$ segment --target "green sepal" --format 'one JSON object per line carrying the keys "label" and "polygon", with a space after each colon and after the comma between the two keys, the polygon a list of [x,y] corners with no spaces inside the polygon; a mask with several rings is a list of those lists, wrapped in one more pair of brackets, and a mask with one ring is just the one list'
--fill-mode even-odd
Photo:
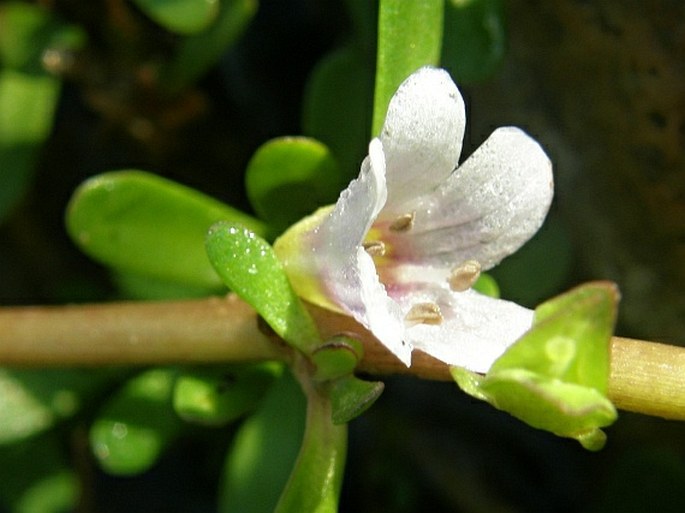
{"label": "green sepal", "polygon": [[220,220],[237,221],[262,234],[265,229],[263,224],[247,215],[197,191],[158,176],[140,171],[116,171],[99,175],[86,181],[76,190],[69,203],[66,216],[66,222],[69,234],[84,252],[96,260],[119,271],[137,273],[161,281],[173,282],[194,287],[220,290],[223,283],[208,261],[203,245],[205,234],[211,225]]}
{"label": "green sepal", "polygon": [[322,206],[334,202],[343,182],[337,162],[325,145],[313,139],[302,137],[282,137],[267,142],[258,148],[248,164],[246,171],[246,190],[251,203],[257,214],[271,225],[274,231],[278,234],[297,221]]}
{"label": "green sepal", "polygon": [[102,469],[111,474],[118,475],[133,475],[141,473],[153,466],[167,446],[181,433],[183,422],[172,409],[172,394],[176,371],[168,368],[158,368],[146,371],[127,381],[104,405],[90,428],[89,437],[91,448]]}
{"label": "green sepal", "polygon": [[331,415],[334,424],[343,424],[348,422],[360,415],[370,407],[378,398],[384,390],[384,382],[371,382],[362,380],[352,375],[347,375],[333,381],[330,385]]}
{"label": "green sepal", "polygon": [[209,259],[216,271],[228,286],[255,309],[279,336],[292,346],[309,355],[320,344],[321,340],[314,322],[301,301],[294,291],[281,264],[270,245],[263,239],[247,228],[236,223],[220,222],[211,227],[206,238],[206,248]]}
{"label": "green sepal", "polygon": [[507,38],[505,22],[504,0],[446,0],[445,5],[443,45],[442,50],[442,63],[453,75],[457,81],[464,83],[473,82],[485,79],[495,72],[505,55]]}
{"label": "green sepal", "polygon": [[306,410],[306,401],[299,386],[290,373],[286,372],[271,388],[255,412],[239,427],[227,457],[219,493],[219,513],[273,513],[293,467],[303,438]]}
{"label": "green sepal", "polygon": [[615,321],[618,292],[613,284],[606,282],[593,282],[576,288],[539,306],[536,311],[533,327],[495,361],[486,375],[482,376],[457,367],[451,369],[455,382],[467,393],[511,414],[532,426],[550,431],[559,436],[574,438],[589,450],[602,449],[606,438],[599,428],[610,425],[617,417],[616,409],[605,396],[609,377],[609,344]]}
{"label": "green sepal", "polygon": [[342,335],[338,335],[327,340],[311,354],[310,359],[316,369],[312,378],[317,381],[325,381],[335,379],[352,373],[360,360],[362,359],[364,350],[362,343],[356,339]]}
{"label": "green sepal", "polygon": [[122,371],[114,369],[89,370],[85,369],[16,369],[0,368],[0,441],[0,445],[9,444],[34,436],[51,428],[63,420],[70,418],[101,393],[119,377]]}
{"label": "green sepal", "polygon": [[171,32],[183,35],[195,34],[207,28],[215,19],[219,10],[220,0],[132,0],[135,5],[149,17],[158,24]]}
{"label": "green sepal", "polygon": [[255,409],[269,388],[282,371],[282,365],[274,362],[256,364],[206,369],[208,368],[180,371],[174,385],[173,398],[173,407],[177,414],[186,421],[212,426],[221,426],[233,421]]}
{"label": "green sepal", "polygon": [[444,0],[425,0],[418,3],[404,0],[382,0],[379,7],[378,24],[378,41],[372,130],[372,135],[379,135],[382,127],[390,100],[401,83],[410,75],[422,66],[439,64],[442,43]]}

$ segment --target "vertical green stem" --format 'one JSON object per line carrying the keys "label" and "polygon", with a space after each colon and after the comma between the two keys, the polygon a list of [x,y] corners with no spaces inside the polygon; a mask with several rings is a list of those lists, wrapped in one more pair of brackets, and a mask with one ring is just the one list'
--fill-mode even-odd
{"label": "vertical green stem", "polygon": [[438,65],[441,53],[444,7],[444,0],[381,0],[379,9],[376,78],[372,132],[374,136],[380,133],[390,99],[402,81],[417,69],[425,65]]}
{"label": "vertical green stem", "polygon": [[293,471],[276,508],[276,513],[337,513],[347,449],[347,424],[337,424],[332,423],[330,398],[324,387],[313,382],[307,372],[302,372],[298,378],[307,398],[307,413],[305,431],[302,445]]}

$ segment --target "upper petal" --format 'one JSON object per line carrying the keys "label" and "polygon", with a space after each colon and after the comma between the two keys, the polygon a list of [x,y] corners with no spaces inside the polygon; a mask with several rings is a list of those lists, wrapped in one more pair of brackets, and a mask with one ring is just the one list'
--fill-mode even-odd
{"label": "upper petal", "polygon": [[440,187],[405,206],[415,212],[413,228],[405,232],[387,232],[387,238],[394,251],[393,256],[397,261],[447,269],[469,259],[479,260],[484,270],[490,268],[515,251],[534,235],[544,221],[553,197],[552,163],[537,142],[518,128],[506,127],[497,129]]}
{"label": "upper petal", "polygon": [[388,203],[382,215],[390,215],[396,212],[403,202],[433,189],[451,173],[458,163],[465,127],[465,107],[461,94],[447,72],[440,69],[424,67],[414,73],[402,83],[390,102],[380,138],[382,142],[386,161],[386,176],[388,191]]}

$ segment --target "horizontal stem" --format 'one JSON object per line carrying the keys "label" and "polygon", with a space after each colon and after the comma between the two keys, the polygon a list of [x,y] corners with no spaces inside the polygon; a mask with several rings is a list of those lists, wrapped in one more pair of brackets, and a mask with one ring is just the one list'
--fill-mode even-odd
{"label": "horizontal stem", "polygon": [[[14,307],[0,308],[0,366],[89,366],[129,364],[202,363],[233,362],[287,358],[287,353],[275,339],[260,329],[254,309],[233,295],[222,298],[161,302],[136,302],[50,307]],[[611,345],[611,368],[608,395],[618,408],[668,418],[685,420],[685,348],[618,337],[613,337]],[[408,368],[378,343],[372,335],[349,317],[312,307],[311,311],[324,337],[348,332],[365,343],[365,355],[359,370],[374,375],[402,374],[435,380],[451,381],[447,365],[418,351],[414,352],[412,367]]]}

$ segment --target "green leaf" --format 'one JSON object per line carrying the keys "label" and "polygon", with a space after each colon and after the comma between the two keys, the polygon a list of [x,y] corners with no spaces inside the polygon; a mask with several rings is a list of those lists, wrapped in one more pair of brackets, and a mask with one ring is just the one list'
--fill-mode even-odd
{"label": "green leaf", "polygon": [[273,513],[296,459],[303,437],[306,409],[306,403],[299,386],[290,373],[285,373],[283,377],[273,386],[255,413],[244,422],[237,432],[228,456],[220,490],[219,509],[220,513]]}
{"label": "green leaf", "polygon": [[178,415],[185,420],[205,425],[224,425],[238,418],[254,409],[282,370],[281,365],[269,362],[261,364],[181,371],[176,380],[173,393],[173,406]]}
{"label": "green leaf", "polygon": [[248,164],[246,172],[246,190],[253,207],[260,217],[270,223],[272,227],[278,234],[303,217],[311,213],[319,207],[335,201],[342,185],[342,181],[337,163],[326,146],[315,140],[302,137],[284,137],[269,141],[258,148]]}
{"label": "green leaf", "polygon": [[0,444],[10,444],[38,434],[52,427],[58,422],[71,417],[115,379],[121,371],[54,369],[14,369],[0,368]]}
{"label": "green leaf", "polygon": [[181,432],[182,422],[173,410],[171,401],[175,374],[174,370],[161,368],[146,371],[131,379],[104,405],[90,429],[89,437],[92,450],[102,468],[108,473],[118,475],[135,475],[148,470],[157,460],[163,451]]}
{"label": "green leaf", "polygon": [[615,408],[605,395],[609,376],[609,344],[615,321],[618,293],[615,286],[607,282],[594,282],[576,288],[539,306],[535,314],[534,326],[494,362],[484,377],[460,368],[451,368],[453,377],[462,390],[511,414],[532,426],[550,431],[560,436],[575,438],[587,449],[598,450],[604,445],[605,435],[598,429],[614,422],[617,416]]}
{"label": "green leaf", "polygon": [[503,0],[445,0],[444,39],[442,53],[442,63],[460,83],[480,81],[488,77],[495,71],[502,61],[506,52],[506,33],[504,4]]}
{"label": "green leaf", "polygon": [[204,31],[195,35],[184,38],[175,57],[164,67],[160,70],[161,80],[167,90],[171,94],[177,93],[200,79],[221,57],[226,51],[242,34],[256,12],[258,4],[257,0],[221,0],[218,13],[213,23]]}
{"label": "green leaf", "polygon": [[132,0],[148,17],[168,30],[177,34],[186,35],[194,34],[207,28],[215,19],[218,13],[220,5],[220,0]]}
{"label": "green leaf", "polygon": [[131,272],[158,280],[217,290],[223,284],[209,263],[204,248],[204,237],[210,226],[218,220],[239,221],[260,234],[265,230],[262,224],[245,214],[187,187],[148,173],[137,171],[117,171],[103,174],[89,179],[76,190],[67,209],[66,221],[69,234],[84,252],[96,260],[119,271]]}
{"label": "green leaf", "polygon": [[384,382],[370,382],[362,380],[350,374],[342,377],[332,382],[330,393],[332,409],[332,419],[335,424],[342,424],[350,421],[360,415],[370,407],[378,398],[384,389]]}
{"label": "green leaf", "polygon": [[0,447],[0,497],[3,506],[7,506],[13,513],[61,513],[76,509],[79,498],[79,479],[68,466],[68,462],[62,450],[61,438],[52,433],[47,436],[42,436],[13,445]]}
{"label": "green leaf", "polygon": [[314,379],[318,381],[323,381],[340,378],[353,372],[357,364],[363,358],[363,346],[360,341],[347,336],[339,335],[327,340],[311,354],[310,360],[314,365],[316,369],[314,375]]}
{"label": "green leaf", "polygon": [[337,513],[347,449],[347,424],[334,424],[332,418],[331,404],[327,394],[315,389],[307,392],[307,415],[306,426],[302,444],[292,473],[275,509],[275,513]]}
{"label": "green leaf", "polygon": [[328,146],[339,163],[341,176],[349,179],[357,175],[362,161],[368,150],[373,99],[373,65],[366,62],[365,56],[356,47],[346,46],[326,56],[317,66],[309,78],[305,92],[303,105],[302,124],[304,133],[321,141]]}
{"label": "green leaf", "polygon": [[281,338],[304,353],[310,353],[320,345],[320,337],[312,319],[293,289],[280,262],[267,242],[248,229],[238,224],[221,222],[212,226],[207,236],[206,243],[207,253],[212,264],[225,283],[256,310]]}
{"label": "green leaf", "polygon": [[0,221],[4,218],[17,201],[22,197],[33,176],[33,172],[39,149],[50,133],[60,88],[60,84],[55,78],[45,75],[34,75],[12,70],[1,70],[0,75]]}
{"label": "green leaf", "polygon": [[444,0],[426,0],[419,2],[412,2],[404,0],[381,0],[379,10],[377,59],[372,134],[378,135],[382,127],[390,99],[402,82],[412,73],[422,66],[439,64],[442,42]]}

